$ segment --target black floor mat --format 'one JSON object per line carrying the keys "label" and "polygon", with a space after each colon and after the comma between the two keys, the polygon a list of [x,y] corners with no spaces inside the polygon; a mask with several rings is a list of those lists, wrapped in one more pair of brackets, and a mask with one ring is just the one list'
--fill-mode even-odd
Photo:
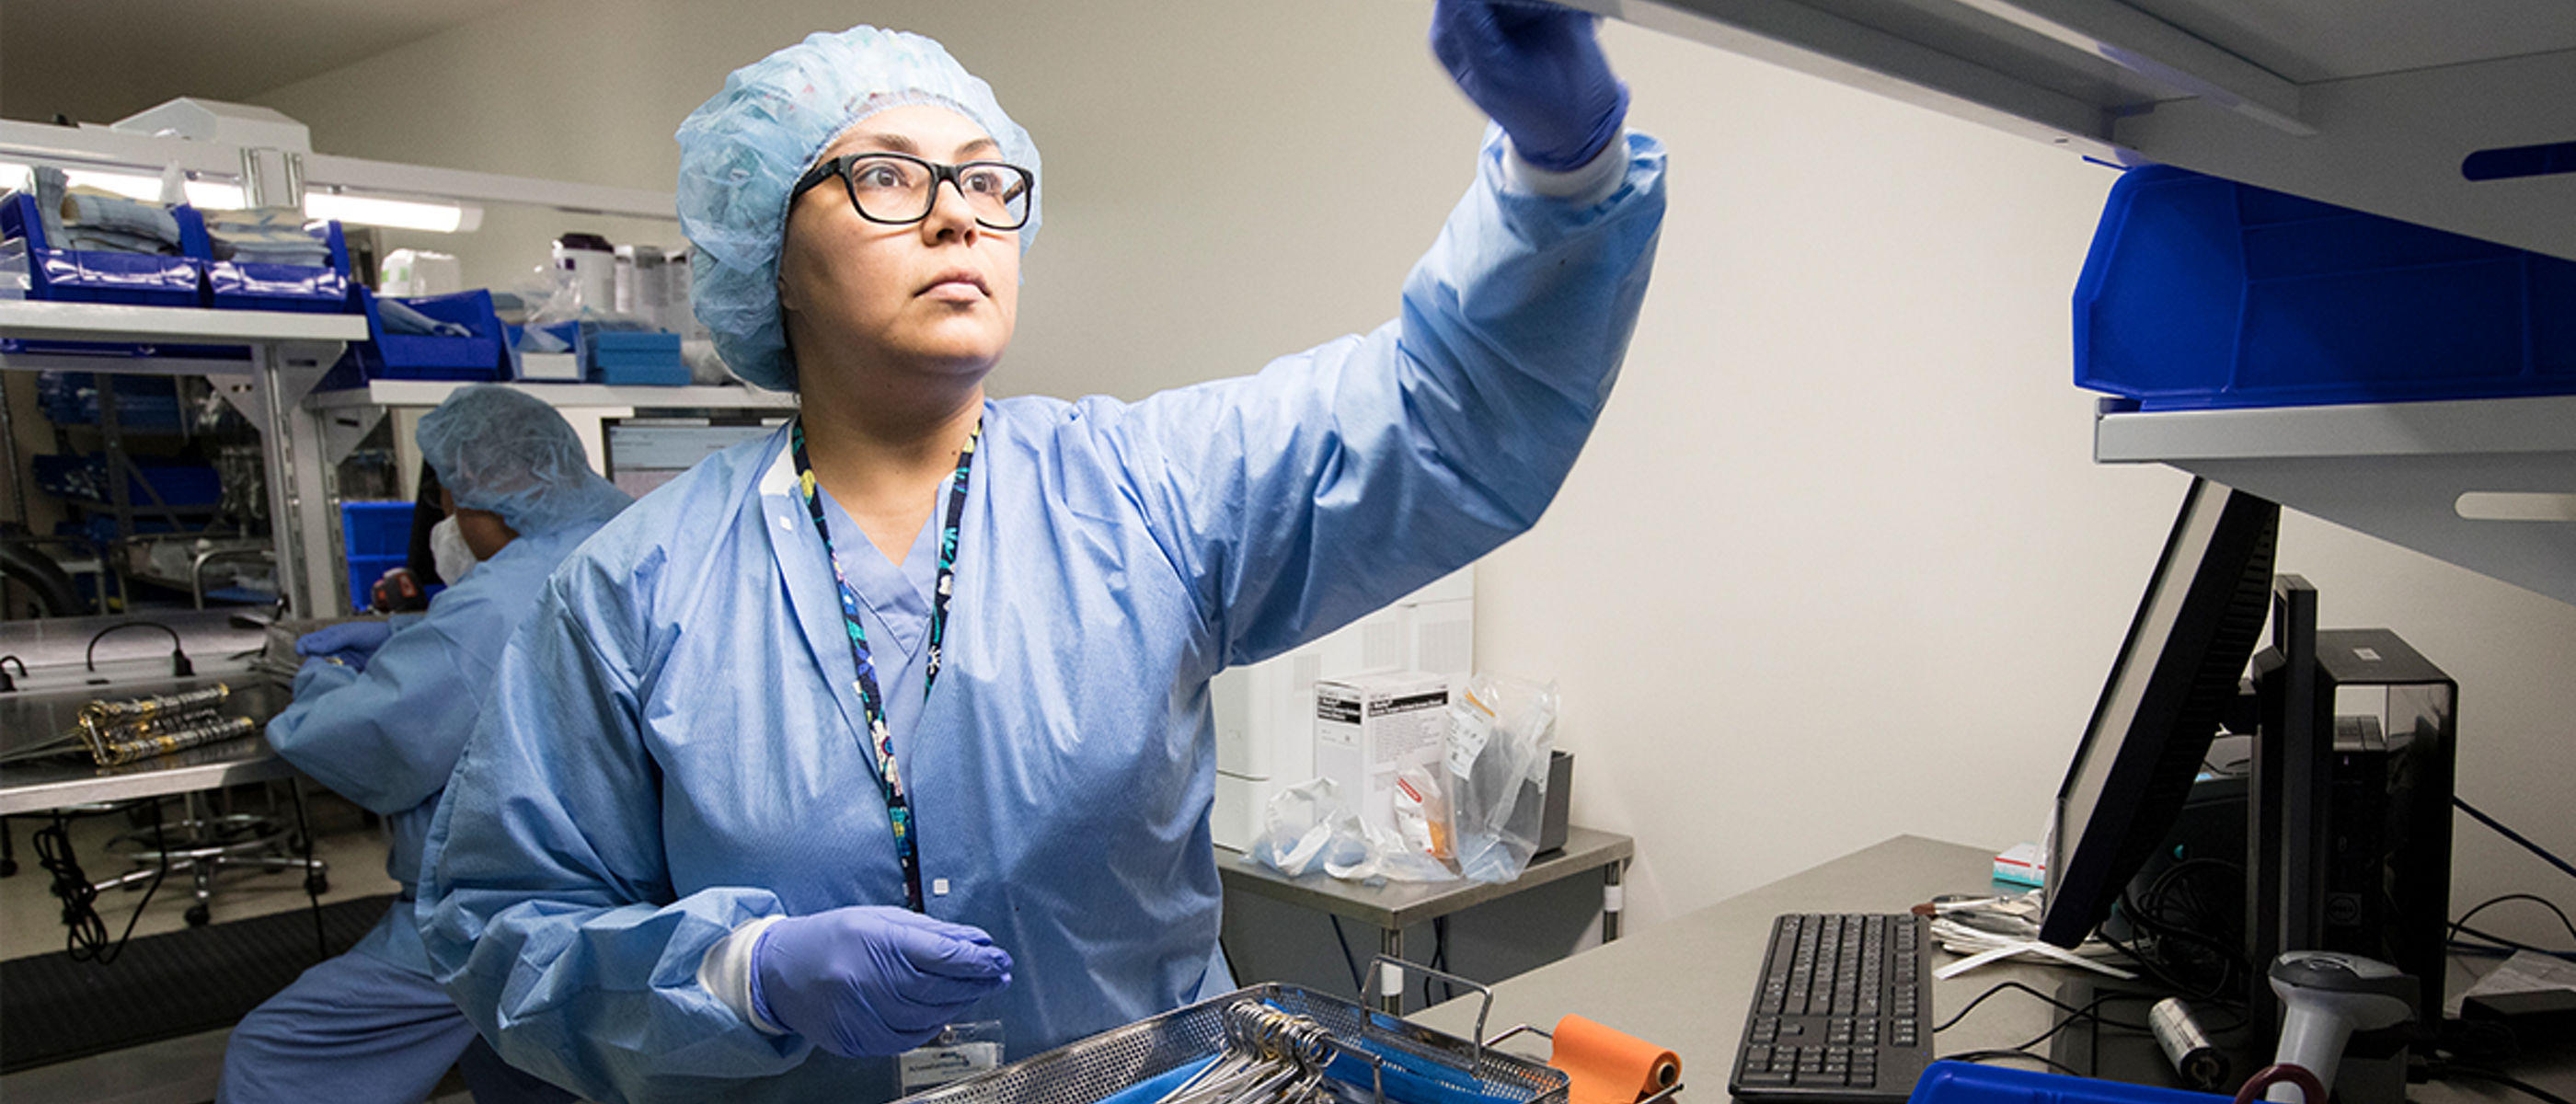
{"label": "black floor mat", "polygon": [[[313,910],[307,908],[148,937],[135,937],[109,966],[74,960],[60,951],[0,963],[0,1074],[232,1025],[318,961]],[[380,920],[395,898],[382,895],[325,904],[320,910],[323,935],[332,955],[345,951]]]}

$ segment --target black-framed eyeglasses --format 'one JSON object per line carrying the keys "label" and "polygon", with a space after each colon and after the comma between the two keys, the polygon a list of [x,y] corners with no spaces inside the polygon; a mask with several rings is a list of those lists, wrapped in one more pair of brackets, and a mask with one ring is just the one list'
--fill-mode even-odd
{"label": "black-framed eyeglasses", "polygon": [[996,231],[1015,231],[1026,225],[1033,207],[1035,175],[1028,169],[998,161],[973,161],[952,165],[935,163],[903,153],[866,152],[843,155],[818,163],[801,178],[791,194],[791,201],[830,178],[840,177],[858,214],[869,221],[889,225],[913,224],[928,218],[935,204],[938,184],[952,183],[980,225]]}

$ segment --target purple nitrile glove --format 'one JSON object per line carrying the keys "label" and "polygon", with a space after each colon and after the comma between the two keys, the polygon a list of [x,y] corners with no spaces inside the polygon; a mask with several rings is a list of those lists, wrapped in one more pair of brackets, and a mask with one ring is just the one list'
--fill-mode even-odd
{"label": "purple nitrile glove", "polygon": [[983,931],[892,907],[852,906],[780,921],[763,930],[752,954],[751,998],[757,1013],[768,1022],[807,1038],[823,1049],[843,1057],[896,1055],[926,1042],[976,1001],[1009,985],[1012,961]]}
{"label": "purple nitrile glove", "polygon": [[1466,96],[1506,131],[1519,155],[1535,167],[1562,172],[1587,164],[1619,135],[1629,100],[1628,88],[1612,74],[1596,37],[1598,17],[1552,4],[1499,2],[1492,0],[1437,0],[1431,31],[1432,48]]}
{"label": "purple nitrile glove", "polygon": [[300,636],[295,643],[296,654],[310,658],[336,657],[348,665],[363,670],[376,651],[381,648],[394,629],[390,623],[378,620],[357,620],[334,625]]}

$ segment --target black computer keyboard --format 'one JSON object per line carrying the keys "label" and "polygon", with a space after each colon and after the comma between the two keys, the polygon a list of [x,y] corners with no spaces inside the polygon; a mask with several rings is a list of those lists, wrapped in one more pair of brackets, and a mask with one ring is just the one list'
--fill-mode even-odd
{"label": "black computer keyboard", "polygon": [[1734,1095],[1751,1100],[1880,1102],[1905,1100],[1931,1059],[1929,945],[1926,921],[1913,915],[1795,914],[1777,917],[1729,1086]]}

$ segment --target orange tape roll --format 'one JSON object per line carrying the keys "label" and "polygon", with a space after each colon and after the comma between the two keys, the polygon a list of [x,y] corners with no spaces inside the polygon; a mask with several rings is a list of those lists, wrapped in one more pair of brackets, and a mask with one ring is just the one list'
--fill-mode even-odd
{"label": "orange tape roll", "polygon": [[1570,1077],[1569,1104],[1630,1104],[1680,1081],[1680,1061],[1674,1052],[1576,1015],[1566,1015],[1555,1027],[1550,1065]]}

